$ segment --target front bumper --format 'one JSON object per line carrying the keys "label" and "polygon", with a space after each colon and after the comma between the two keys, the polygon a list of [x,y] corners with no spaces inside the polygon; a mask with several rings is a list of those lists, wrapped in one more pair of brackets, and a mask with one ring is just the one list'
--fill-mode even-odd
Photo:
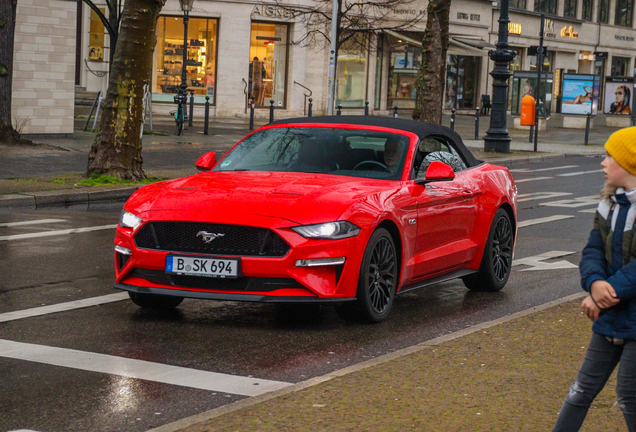
{"label": "front bumper", "polygon": [[[165,273],[166,256],[175,252],[137,248],[134,238],[136,231],[118,226],[114,245],[130,250],[130,256],[115,251],[116,284],[114,288],[141,293],[149,293],[203,299],[269,302],[337,302],[355,300],[359,271],[365,245],[363,232],[354,237],[340,240],[313,240],[304,238],[289,228],[289,221],[278,221],[265,227],[280,236],[291,248],[284,257],[240,256],[241,272],[237,279],[174,275]],[[296,266],[297,261],[333,258],[346,257],[345,264],[317,266]]]}

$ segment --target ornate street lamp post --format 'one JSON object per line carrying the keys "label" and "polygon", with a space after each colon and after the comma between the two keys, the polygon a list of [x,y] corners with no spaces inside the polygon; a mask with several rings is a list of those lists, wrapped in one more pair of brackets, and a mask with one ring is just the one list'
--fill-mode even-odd
{"label": "ornate street lamp post", "polygon": [[187,98],[187,71],[186,62],[188,58],[188,28],[189,14],[193,7],[194,0],[179,0],[180,6],[184,14],[183,22],[184,26],[184,36],[183,51],[182,64],[181,83],[177,90],[177,95],[174,100],[181,106],[181,114],[185,117]]}
{"label": "ornate street lamp post", "polygon": [[498,41],[496,45],[496,50],[489,52],[489,58],[495,62],[495,66],[491,74],[493,78],[493,93],[490,122],[490,126],[484,139],[484,150],[506,153],[510,152],[510,143],[511,139],[507,128],[507,113],[508,85],[507,81],[511,75],[508,64],[516,57],[516,52],[509,50],[508,37],[509,11],[509,0],[501,0],[499,23]]}

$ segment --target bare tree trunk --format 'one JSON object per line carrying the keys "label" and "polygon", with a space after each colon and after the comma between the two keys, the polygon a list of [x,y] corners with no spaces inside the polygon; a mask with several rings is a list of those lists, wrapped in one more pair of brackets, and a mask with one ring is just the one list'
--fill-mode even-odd
{"label": "bare tree trunk", "polygon": [[115,177],[136,180],[146,178],[143,169],[142,148],[144,96],[149,87],[152,68],[152,58],[156,42],[156,27],[159,14],[166,0],[127,0],[122,13],[122,21],[115,51],[114,61],[110,70],[108,91],[104,102],[99,132],[92,146],[88,159],[87,175],[98,174],[107,174]]}
{"label": "bare tree trunk", "polygon": [[17,4],[17,0],[0,0],[0,143],[12,144],[16,144],[20,143],[20,137],[18,132],[13,129],[11,118],[12,84],[15,24]]}
{"label": "bare tree trunk", "polygon": [[431,0],[427,9],[427,23],[422,44],[422,60],[416,84],[417,88],[416,106],[412,116],[416,120],[442,124],[442,108],[446,70],[446,55],[448,50],[449,28],[449,15],[451,0]]}

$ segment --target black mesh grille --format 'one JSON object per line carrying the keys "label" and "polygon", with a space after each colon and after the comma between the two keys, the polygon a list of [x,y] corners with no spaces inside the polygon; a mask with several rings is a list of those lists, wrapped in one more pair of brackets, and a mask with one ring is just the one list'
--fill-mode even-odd
{"label": "black mesh grille", "polygon": [[130,276],[141,278],[153,283],[188,288],[195,288],[216,290],[239,291],[272,291],[283,288],[302,288],[301,284],[291,278],[264,278],[256,277],[222,278],[214,278],[168,274],[162,271],[137,268],[131,271]]}
{"label": "black mesh grille", "polygon": [[[289,251],[289,246],[273,231],[263,228],[234,225],[193,222],[152,222],[143,226],[135,236],[136,247],[142,248],[177,252],[245,256],[282,257]],[[224,234],[207,243],[203,240],[203,231],[215,234]]]}

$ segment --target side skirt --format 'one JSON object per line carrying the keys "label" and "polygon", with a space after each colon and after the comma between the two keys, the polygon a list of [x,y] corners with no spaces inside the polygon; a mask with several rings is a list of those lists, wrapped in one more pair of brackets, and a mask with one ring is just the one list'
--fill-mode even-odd
{"label": "side skirt", "polygon": [[477,273],[477,270],[466,269],[462,269],[449,273],[414,283],[403,287],[397,294],[401,294],[417,289],[425,287],[450,280],[459,278],[473,274]]}

